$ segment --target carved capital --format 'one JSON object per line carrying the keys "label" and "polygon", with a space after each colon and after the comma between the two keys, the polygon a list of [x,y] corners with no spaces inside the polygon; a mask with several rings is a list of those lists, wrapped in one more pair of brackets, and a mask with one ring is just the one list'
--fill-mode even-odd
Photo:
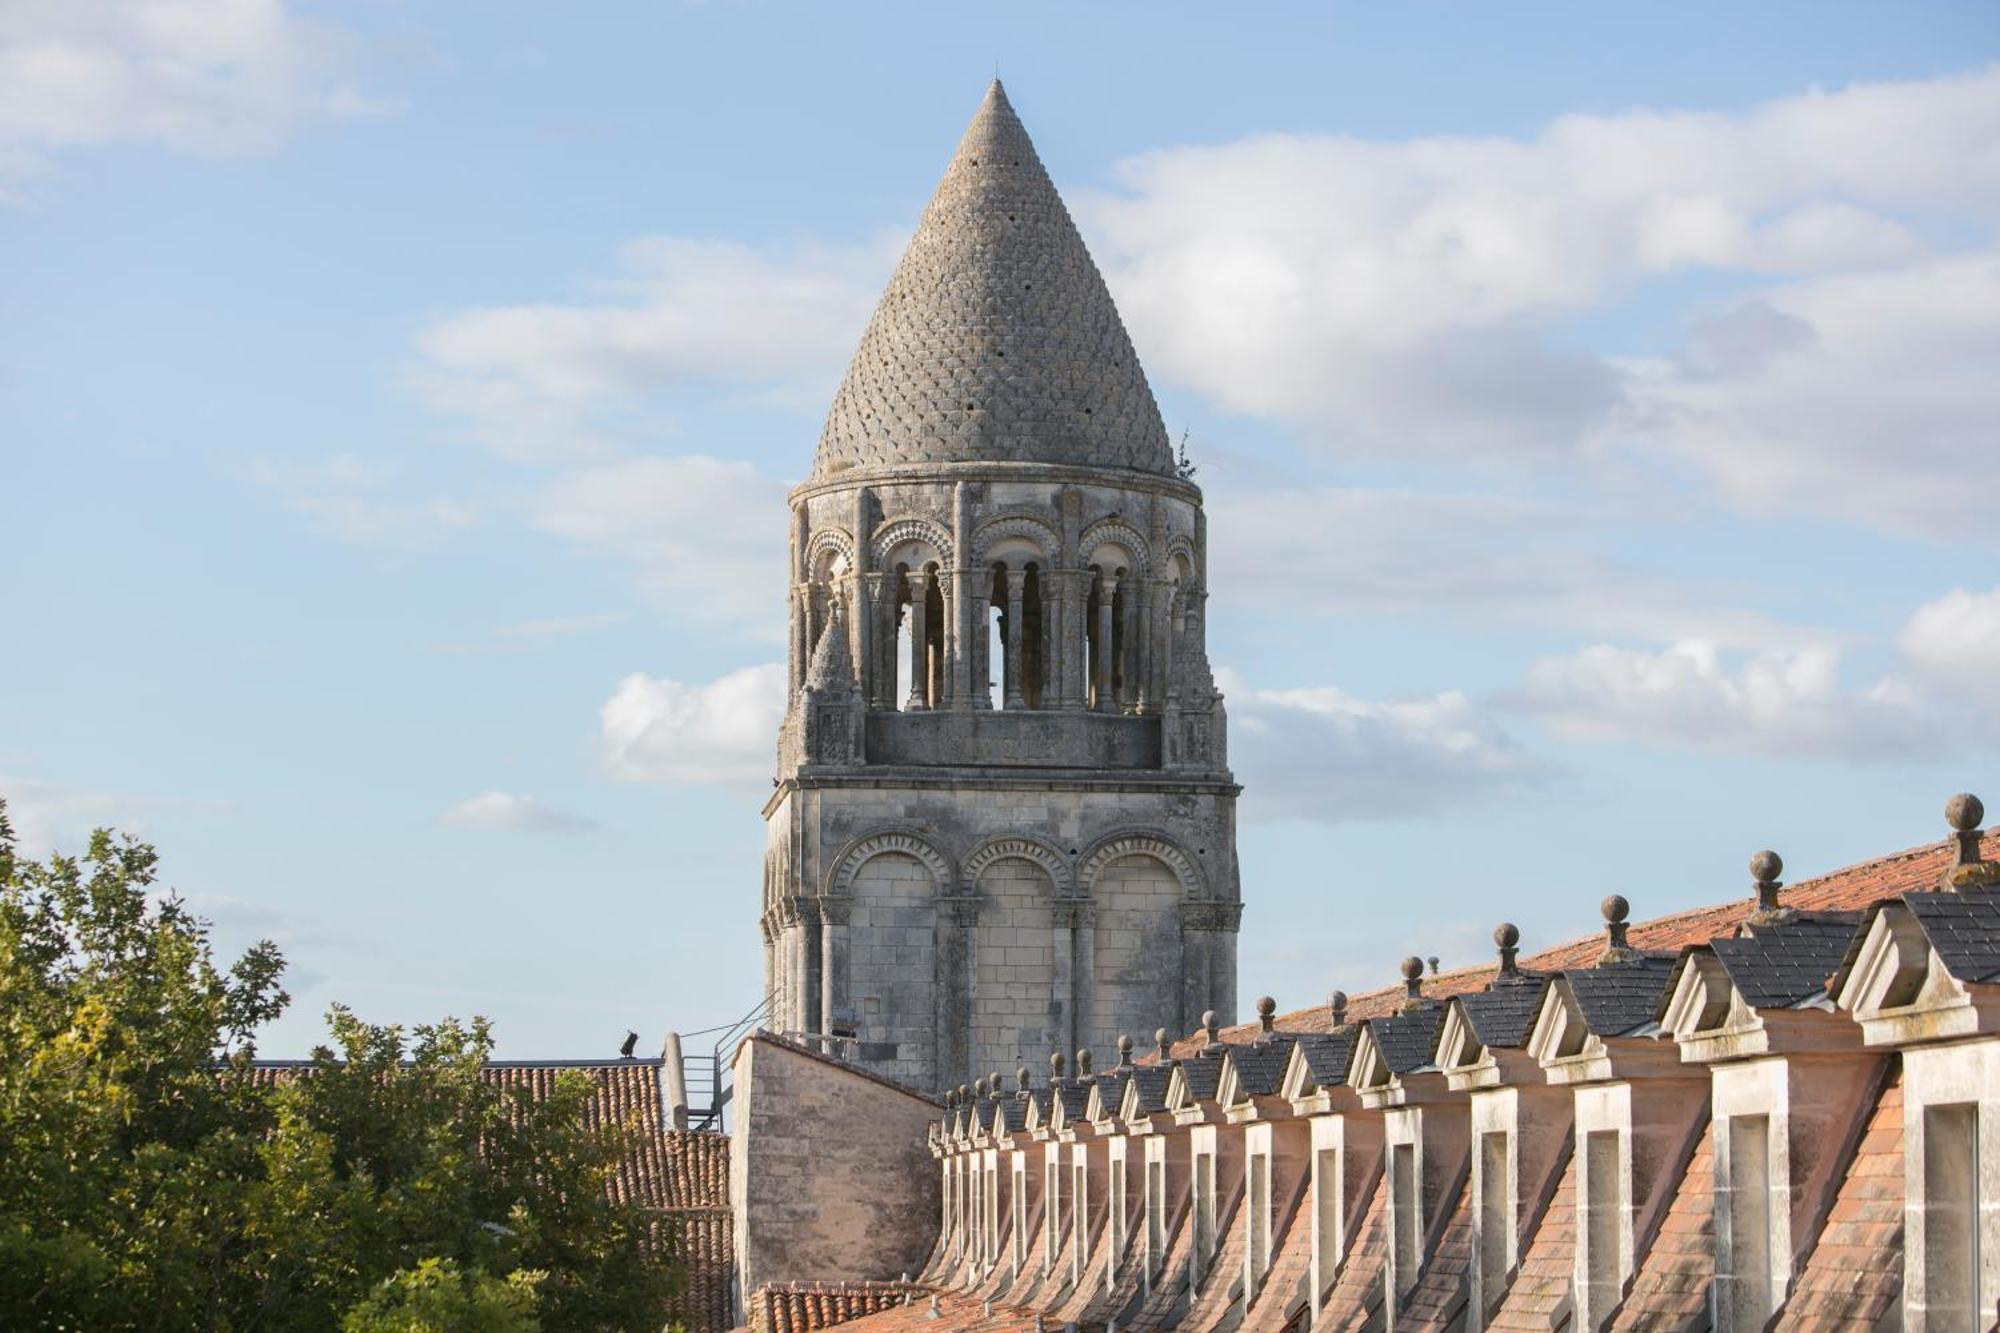
{"label": "carved capital", "polygon": [[817,899],[818,913],[823,924],[845,926],[849,923],[853,900],[845,898],[821,898]]}
{"label": "carved capital", "polygon": [[1052,918],[1055,925],[1062,928],[1094,927],[1097,907],[1093,900],[1081,898],[1056,898],[1052,904]]}
{"label": "carved capital", "polygon": [[941,914],[948,914],[951,921],[961,927],[970,927],[976,924],[984,901],[983,896],[976,894],[941,896],[937,898],[938,910]]}

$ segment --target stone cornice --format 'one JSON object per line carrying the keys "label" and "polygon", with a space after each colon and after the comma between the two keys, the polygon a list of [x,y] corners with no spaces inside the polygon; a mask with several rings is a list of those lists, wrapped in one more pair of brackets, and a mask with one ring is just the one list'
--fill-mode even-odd
{"label": "stone cornice", "polygon": [[1198,507],[1203,503],[1202,491],[1192,483],[1137,470],[1023,462],[982,461],[953,463],[940,462],[847,470],[830,477],[809,479],[790,490],[787,501],[794,507],[821,495],[853,490],[863,486],[946,484],[964,481],[983,482],[1073,484],[1142,492],[1181,500]]}

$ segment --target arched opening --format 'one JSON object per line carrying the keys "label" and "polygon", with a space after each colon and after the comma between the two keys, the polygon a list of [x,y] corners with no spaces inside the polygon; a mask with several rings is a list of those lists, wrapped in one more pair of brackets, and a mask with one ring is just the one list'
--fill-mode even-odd
{"label": "arched opening", "polygon": [[904,708],[910,695],[911,669],[910,634],[911,629],[909,572],[907,566],[898,565],[896,577],[895,628],[892,657],[895,684],[890,706],[896,709]]}
{"label": "arched opening", "polygon": [[1022,637],[1022,687],[1025,706],[1030,709],[1041,709],[1044,705],[1044,690],[1048,684],[1046,666],[1047,627],[1045,623],[1041,570],[1037,563],[1029,563],[1025,573],[1020,632]]}
{"label": "arched opening", "polygon": [[1127,636],[1125,566],[1109,567],[1099,565],[1086,606],[1085,661],[1088,707],[1095,712],[1117,712],[1131,700],[1124,663]]}
{"label": "arched opening", "polygon": [[988,672],[987,690],[992,709],[1005,708],[1007,673],[1007,566],[1001,562],[994,562],[989,571],[986,617],[986,660]]}

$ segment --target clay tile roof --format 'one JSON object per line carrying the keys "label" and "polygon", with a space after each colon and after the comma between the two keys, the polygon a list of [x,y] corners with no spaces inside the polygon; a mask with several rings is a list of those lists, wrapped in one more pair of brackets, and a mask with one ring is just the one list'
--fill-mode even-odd
{"label": "clay tile roof", "polygon": [[1775,1328],[1783,1333],[1796,1330],[1879,1328],[1897,1311],[1903,1274],[1904,1169],[1903,1097],[1899,1070],[1892,1069],[1842,1178],[1838,1195]]}
{"label": "clay tile roof", "polygon": [[1295,1038],[1278,1034],[1270,1040],[1231,1049],[1231,1058],[1236,1068],[1238,1081],[1244,1093],[1250,1096],[1269,1096],[1277,1093],[1289,1061],[1290,1048]]}
{"label": "clay tile roof", "polygon": [[850,469],[953,462],[1028,461],[1129,469],[1173,477],[1174,459],[1161,416],[1110,293],[997,79],[975,115],[861,339],[825,424],[812,473],[823,479]]}
{"label": "clay tile roof", "polygon": [[1138,1066],[1133,1070],[1132,1084],[1136,1091],[1137,1111],[1143,1115],[1155,1114],[1165,1110],[1164,1101],[1173,1066],[1164,1064]]}
{"label": "clay tile roof", "polygon": [[1589,1031],[1600,1037],[1621,1037],[1654,1023],[1665,986],[1675,970],[1676,959],[1666,956],[1644,956],[1602,967],[1573,970],[1563,973]]}
{"label": "clay tile roof", "polygon": [[1336,1087],[1344,1085],[1348,1074],[1358,1029],[1348,1026],[1337,1032],[1326,1034],[1306,1034],[1299,1037],[1297,1043],[1315,1084],[1321,1087]]}
{"label": "clay tile roof", "polygon": [[1546,978],[1525,976],[1518,980],[1495,985],[1487,990],[1457,997],[1478,1040],[1484,1046],[1504,1049],[1521,1047],[1526,1041],[1541,1007]]}
{"label": "clay tile roof", "polygon": [[1618,1308],[1611,1326],[1615,1333],[1649,1333],[1653,1330],[1695,1328],[1705,1314],[1715,1271],[1714,1236],[1714,1128],[1712,1122],[1704,1126],[1656,1238],[1641,1261],[1623,1304]]}
{"label": "clay tile roof", "polygon": [[[1956,853],[1955,841],[1929,843],[1791,884],[1783,892],[1783,903],[1802,912],[1853,911],[1910,893],[1934,889]],[[1631,947],[1651,951],[1673,951],[1734,934],[1756,908],[1754,897],[1695,907],[1631,925],[1627,937]],[[1522,968],[1550,972],[1590,967],[1604,948],[1604,934],[1594,932],[1520,959]],[[1495,976],[1495,966],[1486,964],[1449,970],[1424,979],[1425,995],[1439,999],[1485,989]],[[1350,1023],[1395,1012],[1404,998],[1403,986],[1393,985],[1351,997],[1346,1010]],[[1323,1003],[1280,1016],[1276,1026],[1290,1033],[1327,1032],[1331,1023],[1328,1008]],[[1988,860],[2000,859],[2000,827],[1982,833],[1979,855]],[[1224,1039],[1248,1040],[1259,1033],[1255,1021],[1222,1030]],[[1173,1044],[1168,1055],[1186,1057],[1200,1048],[1192,1038]]]}
{"label": "clay tile roof", "polygon": [[1957,981],[1983,983],[2000,980],[2000,892],[1989,890],[1970,890],[1962,892],[1909,893],[1903,899],[1949,972]]}
{"label": "clay tile roof", "polygon": [[1802,916],[1778,925],[1763,927],[1743,936],[1715,940],[1709,946],[1728,974],[1732,985],[1753,1008],[1782,1008],[1800,1004],[1824,992],[1831,974],[1838,968],[1860,920],[1858,913],[1829,913],[1808,917]]}
{"label": "clay tile roof", "polygon": [[1436,1035],[1445,1011],[1444,1004],[1426,1000],[1421,1006],[1390,1017],[1370,1019],[1369,1025],[1391,1073],[1406,1074],[1430,1065]]}

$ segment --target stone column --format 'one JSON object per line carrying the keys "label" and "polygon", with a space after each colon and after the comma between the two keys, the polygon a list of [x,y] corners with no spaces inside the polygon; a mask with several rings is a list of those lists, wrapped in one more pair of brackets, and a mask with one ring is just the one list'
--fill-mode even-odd
{"label": "stone column", "polygon": [[910,590],[910,692],[904,704],[905,711],[926,711],[928,707],[928,689],[930,678],[927,612],[929,576],[926,571],[911,571],[908,575]]}
{"label": "stone column", "polygon": [[970,705],[974,710],[992,710],[990,672],[990,626],[987,611],[991,599],[990,570],[969,570],[968,597],[973,612],[969,618],[973,627],[968,654],[970,661],[971,696]]}
{"label": "stone column", "polygon": [[1099,606],[1097,620],[1097,643],[1099,648],[1096,664],[1097,690],[1097,712],[1116,712],[1116,703],[1113,697],[1114,629],[1113,610],[1117,579],[1114,575],[1102,575],[1099,581]]}
{"label": "stone column", "polygon": [[822,897],[817,900],[821,925],[821,965],[820,1032],[831,1033],[842,1014],[851,1011],[849,925],[851,901],[843,897]]}
{"label": "stone column", "polygon": [[1054,1001],[1060,1006],[1059,1040],[1062,1048],[1072,1051],[1089,1044],[1091,1015],[1094,995],[1094,934],[1095,902],[1080,898],[1058,898],[1055,905],[1057,960]]}
{"label": "stone column", "polygon": [[966,482],[954,483],[952,499],[952,572],[947,593],[949,603],[948,664],[946,691],[950,708],[961,709],[971,707],[976,664],[972,657],[977,638],[972,626],[974,604],[970,592],[973,572],[970,566],[970,499]]}
{"label": "stone column", "polygon": [[1005,613],[1004,707],[1009,710],[1022,710],[1026,702],[1022,679],[1024,656],[1025,619],[1023,613],[1023,593],[1026,570],[1009,566],[1005,572],[1007,602]]}
{"label": "stone column", "polygon": [[977,894],[948,895],[936,899],[935,940],[936,968],[934,982],[935,1011],[933,1052],[936,1058],[929,1084],[934,1091],[972,1079],[970,1038],[973,1010],[973,989],[977,965],[973,942],[981,900]]}
{"label": "stone column", "polygon": [[[883,603],[890,595],[884,574],[872,573],[859,580],[864,600],[856,619],[864,626],[865,651],[857,660],[862,678],[860,683],[864,699],[871,711],[894,707],[884,698],[889,692],[884,690],[882,663],[884,655],[881,645],[885,642],[893,644],[893,626],[885,633]],[[893,683],[893,670],[888,679]]]}
{"label": "stone column", "polygon": [[1122,613],[1122,688],[1117,711],[1129,714],[1137,711],[1143,672],[1144,606],[1147,593],[1144,578],[1128,578]]}
{"label": "stone column", "polygon": [[1061,630],[1059,657],[1061,676],[1061,705],[1065,710],[1080,711],[1086,707],[1088,698],[1088,662],[1085,623],[1088,612],[1088,595],[1092,573],[1088,570],[1069,570],[1059,576],[1059,585],[1062,589]]}

